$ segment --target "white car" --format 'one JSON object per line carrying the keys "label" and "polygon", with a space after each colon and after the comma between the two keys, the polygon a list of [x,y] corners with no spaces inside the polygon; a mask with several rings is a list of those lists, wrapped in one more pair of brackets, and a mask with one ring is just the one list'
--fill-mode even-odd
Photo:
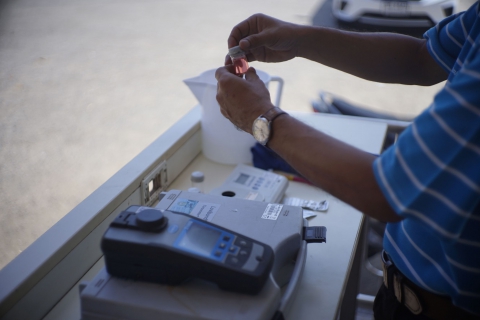
{"label": "white car", "polygon": [[332,8],[333,14],[338,20],[351,23],[357,22],[363,24],[394,27],[431,27],[446,17],[454,13],[456,6],[456,0],[402,0],[398,1],[376,0],[333,0]]}

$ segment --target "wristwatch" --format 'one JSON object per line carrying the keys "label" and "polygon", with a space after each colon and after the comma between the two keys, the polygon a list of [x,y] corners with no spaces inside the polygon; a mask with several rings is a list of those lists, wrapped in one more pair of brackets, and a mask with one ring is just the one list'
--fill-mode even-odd
{"label": "wristwatch", "polygon": [[262,145],[266,146],[269,140],[272,136],[272,121],[281,115],[288,114],[277,107],[273,107],[264,114],[255,119],[253,123],[252,130],[253,137]]}

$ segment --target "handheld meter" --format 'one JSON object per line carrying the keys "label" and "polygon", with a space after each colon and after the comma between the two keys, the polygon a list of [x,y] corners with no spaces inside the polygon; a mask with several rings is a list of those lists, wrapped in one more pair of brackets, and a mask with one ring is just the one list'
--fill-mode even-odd
{"label": "handheld meter", "polygon": [[186,215],[139,206],[132,206],[120,214],[111,224],[102,238],[101,247],[104,255],[107,272],[114,276],[171,285],[177,285],[189,278],[199,278],[214,282],[222,289],[232,291],[251,294],[256,294],[261,290],[271,271],[274,259],[273,249],[267,245],[229,230],[199,219]]}

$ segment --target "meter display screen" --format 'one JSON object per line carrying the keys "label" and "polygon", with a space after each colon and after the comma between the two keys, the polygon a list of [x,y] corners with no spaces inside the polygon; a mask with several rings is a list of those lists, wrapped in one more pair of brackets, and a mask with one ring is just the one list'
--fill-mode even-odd
{"label": "meter display screen", "polygon": [[178,246],[179,247],[197,254],[204,256],[211,256],[212,251],[215,247],[218,240],[222,233],[218,230],[212,228],[198,223],[192,223],[188,229],[183,235],[182,239],[179,241]]}
{"label": "meter display screen", "polygon": [[240,184],[245,185],[245,183],[248,181],[249,177],[251,176],[243,173],[240,173],[240,175],[235,181],[235,182]]}

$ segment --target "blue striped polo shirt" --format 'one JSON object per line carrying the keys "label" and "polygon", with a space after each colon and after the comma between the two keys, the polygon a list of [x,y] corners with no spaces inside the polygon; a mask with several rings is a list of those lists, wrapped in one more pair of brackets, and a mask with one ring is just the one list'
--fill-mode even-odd
{"label": "blue striped polo shirt", "polygon": [[387,224],[384,240],[385,249],[401,272],[420,287],[437,294],[450,296],[455,305],[480,316],[480,51],[480,25],[479,6],[477,1],[469,10],[447,18],[425,33],[429,53],[449,75],[444,88],[436,94],[432,104],[412,122],[410,126],[400,135],[397,144],[387,150],[374,162],[373,169],[380,188],[395,211],[404,218],[401,222]]}

